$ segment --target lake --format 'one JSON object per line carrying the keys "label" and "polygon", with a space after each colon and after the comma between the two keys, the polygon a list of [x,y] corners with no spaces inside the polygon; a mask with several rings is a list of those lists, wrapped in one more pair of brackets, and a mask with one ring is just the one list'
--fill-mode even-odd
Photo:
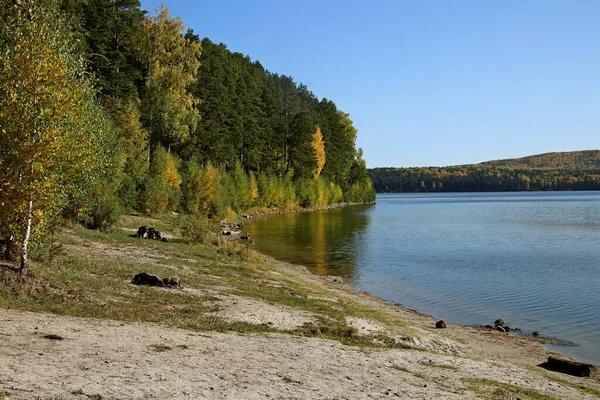
{"label": "lake", "polygon": [[520,192],[507,193],[379,194],[376,205],[348,207],[327,211],[278,215],[251,221],[248,227],[258,250],[282,260],[307,266],[313,273],[344,276],[349,284],[384,299],[456,324],[473,325],[493,324],[494,319],[501,318],[511,327],[521,327],[526,334],[538,330],[543,336],[572,341],[576,346],[553,346],[554,350],[600,366],[600,230],[600,192]]}

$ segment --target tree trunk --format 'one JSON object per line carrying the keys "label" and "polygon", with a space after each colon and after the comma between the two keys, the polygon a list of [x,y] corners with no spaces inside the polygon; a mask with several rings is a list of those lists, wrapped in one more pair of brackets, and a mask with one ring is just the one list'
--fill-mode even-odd
{"label": "tree trunk", "polygon": [[29,262],[28,261],[27,248],[30,236],[31,231],[32,219],[32,205],[33,201],[30,197],[28,204],[27,223],[25,233],[23,240],[21,252],[21,263],[19,271],[21,275],[26,275],[28,270],[28,266]]}
{"label": "tree trunk", "polygon": [[7,236],[6,236],[4,241],[5,249],[3,253],[3,256],[4,260],[9,261],[14,261],[12,249],[14,240],[14,236],[13,235],[9,235]]}

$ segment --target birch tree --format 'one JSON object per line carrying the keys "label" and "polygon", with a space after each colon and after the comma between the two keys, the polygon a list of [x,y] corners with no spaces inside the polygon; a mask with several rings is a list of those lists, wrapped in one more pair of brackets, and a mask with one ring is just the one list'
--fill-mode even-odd
{"label": "birch tree", "polygon": [[19,8],[0,28],[0,162],[2,169],[0,176],[0,224],[21,243],[20,273],[24,275],[28,272],[28,247],[33,233],[41,231],[50,224],[59,211],[74,182],[81,182],[80,176],[94,170],[94,165],[99,159],[96,144],[105,126],[101,120],[102,113],[96,105],[89,77],[84,74],[85,67],[83,59],[75,55],[75,50],[57,12],[39,6],[35,1],[24,1],[14,6]]}
{"label": "birch tree", "polygon": [[149,147],[160,143],[170,152],[172,146],[181,142],[189,136],[190,128],[194,128],[199,116],[197,108],[198,102],[187,89],[189,85],[195,82],[198,69],[201,46],[198,41],[191,40],[183,36],[182,32],[185,27],[181,19],[171,17],[167,9],[163,4],[156,17],[148,17],[143,23],[145,57],[148,61],[148,70],[146,81],[145,93],[142,99],[142,109],[145,124],[150,133]]}

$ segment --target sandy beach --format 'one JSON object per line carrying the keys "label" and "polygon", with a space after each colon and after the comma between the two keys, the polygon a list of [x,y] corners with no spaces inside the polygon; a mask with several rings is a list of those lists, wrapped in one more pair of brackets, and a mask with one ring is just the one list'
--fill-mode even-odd
{"label": "sandy beach", "polygon": [[[278,333],[246,333],[183,329],[167,324],[86,318],[0,308],[0,399],[367,399],[404,398],[425,399],[452,398],[593,399],[600,393],[600,380],[597,373],[584,379],[539,368],[554,353],[532,338],[518,337],[495,331],[448,324],[447,329],[436,329],[434,318],[389,303],[344,284],[339,278],[312,275],[304,267],[285,263],[266,257],[266,274],[272,280],[262,282],[286,291],[286,297],[304,296],[285,281],[318,288],[324,293],[310,300],[335,308],[355,303],[366,310],[363,317],[345,316],[346,323],[367,345],[348,345],[343,341],[303,335],[297,330],[326,317],[309,311],[233,293],[227,285],[188,286],[172,292],[175,300],[169,306],[177,317],[177,302],[192,299],[215,305],[209,316],[215,319],[264,326],[275,329]],[[119,259],[140,258],[143,254],[120,250],[97,243],[87,247],[87,255],[102,251],[103,257]],[[173,264],[169,267],[184,276],[189,266]],[[161,262],[159,255],[147,252],[145,262]],[[153,287],[142,290],[160,293],[170,289]],[[128,283],[123,282],[125,290],[139,290]],[[378,342],[392,342],[393,346],[377,346]]]}

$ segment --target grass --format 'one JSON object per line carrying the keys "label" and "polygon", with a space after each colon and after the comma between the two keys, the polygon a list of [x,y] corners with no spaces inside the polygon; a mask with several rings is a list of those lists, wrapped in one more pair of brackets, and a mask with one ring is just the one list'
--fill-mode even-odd
{"label": "grass", "polygon": [[511,400],[517,398],[524,400],[555,400],[555,398],[536,391],[505,383],[488,379],[466,378],[462,380],[469,385],[465,389],[482,395],[486,398],[498,400]]}
{"label": "grass", "polygon": [[157,344],[150,345],[150,346],[154,352],[163,352],[168,351],[174,349],[170,346],[158,344]]}
{"label": "grass", "polygon": [[[210,301],[208,296],[200,297],[175,289],[133,286],[129,283],[135,274],[144,271],[161,276],[178,275],[184,287],[247,297],[274,305],[300,310],[315,316],[316,323],[302,327],[291,333],[333,339],[347,345],[396,348],[410,348],[382,335],[367,337],[358,335],[355,329],[347,325],[345,317],[350,316],[373,320],[398,329],[406,337],[414,336],[413,328],[392,315],[370,308],[279,268],[275,262],[267,261],[244,243],[225,241],[223,245],[215,246],[188,244],[174,238],[167,243],[133,237],[133,231],[117,229],[107,232],[89,230],[74,224],[56,234],[52,262],[31,262],[31,276],[23,278],[7,268],[0,267],[0,307],[75,316],[158,323],[201,331],[237,332],[246,333],[281,332],[274,328],[264,325],[228,321],[218,318],[218,302]],[[120,224],[122,228],[135,229],[141,225],[152,226],[163,231],[172,231],[176,218],[169,216],[160,220],[135,216],[122,216]]]}
{"label": "grass", "polygon": [[419,364],[429,367],[439,368],[444,369],[456,371],[460,370],[459,369],[459,368],[455,366],[444,364],[438,364],[431,362],[419,362]]}
{"label": "grass", "polygon": [[408,373],[412,374],[412,372],[406,368],[395,365],[392,365],[391,368],[392,368],[399,371],[406,373]]}
{"label": "grass", "polygon": [[596,396],[600,398],[600,390],[588,387],[571,381],[566,379],[561,378],[539,367],[535,366],[531,366],[526,368],[534,372],[539,374],[546,378],[551,380],[571,387],[579,390],[587,394]]}

